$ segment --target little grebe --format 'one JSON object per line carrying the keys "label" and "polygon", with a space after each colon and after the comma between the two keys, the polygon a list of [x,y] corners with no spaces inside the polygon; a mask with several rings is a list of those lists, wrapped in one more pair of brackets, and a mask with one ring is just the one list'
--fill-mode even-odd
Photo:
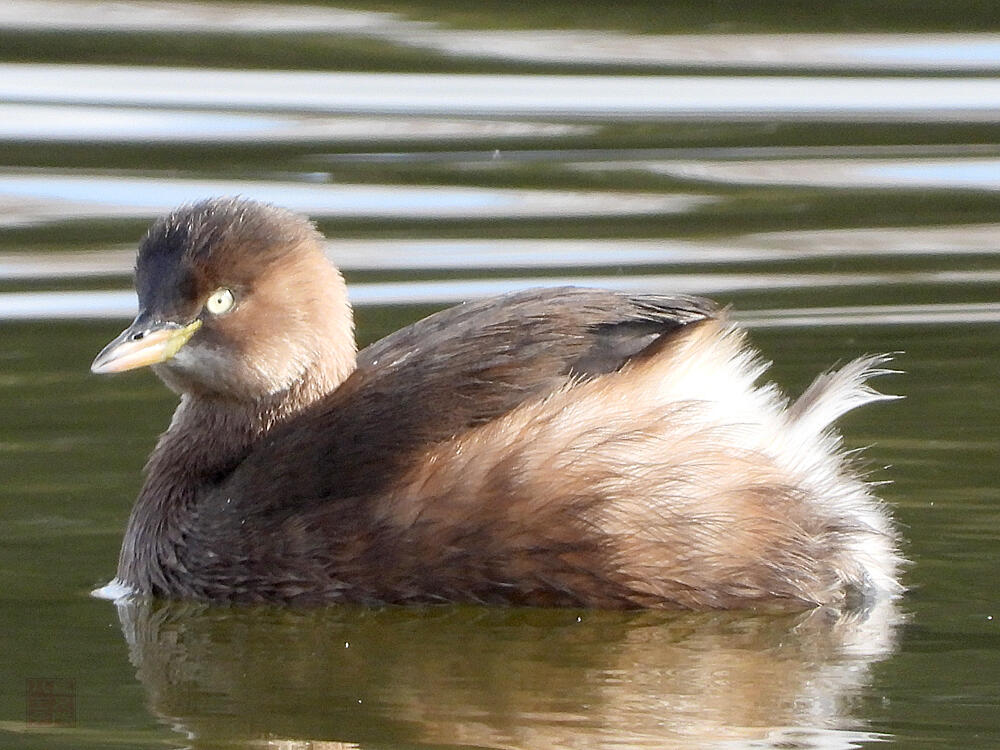
{"label": "little grebe", "polygon": [[97,358],[92,371],[106,374],[148,365],[182,398],[171,423],[151,455],[121,550],[116,582],[133,592],[168,597],[242,601],[405,603],[452,601],[552,606],[713,608],[836,605],[898,593],[896,536],[886,512],[842,451],[832,421],[853,407],[884,398],[864,383],[883,371],[884,357],[865,357],[820,377],[791,405],[773,385],[754,385],[766,368],[722,312],[709,300],[568,288],[540,289],[459,305],[404,328],[358,353],[343,277],[325,258],[321,236],[304,217],[246,199],[214,199],[181,208],[154,223],[139,248],[135,276],[140,314]]}

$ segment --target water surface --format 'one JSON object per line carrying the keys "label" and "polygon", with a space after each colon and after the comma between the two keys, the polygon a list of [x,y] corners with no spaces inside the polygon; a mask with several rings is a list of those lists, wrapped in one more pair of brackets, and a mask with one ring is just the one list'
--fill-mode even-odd
{"label": "water surface", "polygon": [[[1000,739],[1000,610],[997,606],[1000,295],[998,28],[973,2],[886,9],[859,2],[797,16],[776,2],[731,11],[701,3],[605,5],[460,6],[445,2],[244,5],[14,0],[0,8],[0,632],[6,647],[0,681],[0,746],[34,748],[410,748],[995,747]],[[362,345],[450,303],[530,286],[571,283],[645,292],[709,294],[728,306],[774,365],[771,374],[791,395],[801,392],[815,374],[864,353],[894,352],[901,374],[879,380],[880,388],[907,398],[853,413],[842,422],[847,448],[858,448],[907,539],[909,594],[898,604],[850,614],[623,613],[475,608],[224,608],[164,603],[108,603],[88,595],[113,574],[122,531],[146,455],[169,420],[175,399],[147,372],[106,379],[89,375],[89,361],[133,314],[132,249],[150,219],[181,202],[236,192],[310,214],[329,237],[327,251],[348,276]],[[71,692],[73,715],[29,711],[39,678]]]}

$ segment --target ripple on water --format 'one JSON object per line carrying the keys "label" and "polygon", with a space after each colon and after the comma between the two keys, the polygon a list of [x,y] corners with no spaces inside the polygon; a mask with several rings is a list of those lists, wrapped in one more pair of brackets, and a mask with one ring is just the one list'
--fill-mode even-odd
{"label": "ripple on water", "polygon": [[278,35],[311,34],[345,35],[434,52],[453,58],[486,59],[560,65],[708,68],[969,71],[1000,69],[1000,35],[989,33],[878,33],[640,34],[608,29],[462,29],[424,20],[410,20],[398,13],[318,7],[306,4],[274,6],[261,3],[246,7],[243,13],[220,13],[215,5],[196,2],[92,3],[61,0],[7,0],[0,9],[0,28],[36,31],[198,33],[241,35],[273,34]]}
{"label": "ripple on water", "polygon": [[135,108],[81,105],[0,103],[0,140],[40,141],[135,142],[162,142],[166,143],[207,142],[241,143],[356,140],[369,143],[381,140],[402,141],[489,138],[492,145],[496,139],[587,135],[596,131],[593,126],[538,122],[468,120],[425,117],[378,117],[228,112],[215,110],[197,111],[163,108]]}
{"label": "ripple on water", "polygon": [[907,189],[955,189],[1000,190],[1000,158],[922,158],[918,156],[905,159],[846,158],[842,159],[768,159],[717,161],[659,161],[589,164],[577,166],[588,171],[601,171],[628,168],[677,178],[731,184],[778,185],[849,189],[853,190],[874,189],[894,190]]}
{"label": "ripple on water", "polygon": [[459,218],[516,218],[618,216],[685,212],[718,200],[711,196],[684,194],[655,194],[436,186],[406,186],[358,184],[312,184],[297,182],[203,179],[179,179],[47,173],[43,174],[7,174],[0,175],[0,226],[14,226],[78,218],[152,218],[187,202],[213,196],[238,195],[277,204],[318,217]]}
{"label": "ripple on water", "polygon": [[144,68],[84,65],[0,64],[0,98],[10,102],[210,109],[404,115],[408,116],[601,117],[622,121],[645,118],[718,120],[780,118],[861,121],[954,122],[996,122],[1000,105],[1000,79],[971,77],[713,76],[664,76],[370,73]]}

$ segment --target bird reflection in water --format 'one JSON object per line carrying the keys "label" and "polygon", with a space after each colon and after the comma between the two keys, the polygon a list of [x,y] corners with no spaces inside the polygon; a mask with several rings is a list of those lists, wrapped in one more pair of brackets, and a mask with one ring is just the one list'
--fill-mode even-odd
{"label": "bird reflection in water", "polygon": [[285,748],[460,746],[515,748],[628,746],[665,748],[790,746],[855,747],[858,741],[875,738],[851,712],[870,682],[872,666],[892,653],[901,616],[891,600],[846,615],[822,608],[795,614],[620,612],[463,607],[370,609],[346,606],[333,608],[221,607],[190,603],[124,599],[116,603],[131,657],[154,713],[197,747],[228,745]]}

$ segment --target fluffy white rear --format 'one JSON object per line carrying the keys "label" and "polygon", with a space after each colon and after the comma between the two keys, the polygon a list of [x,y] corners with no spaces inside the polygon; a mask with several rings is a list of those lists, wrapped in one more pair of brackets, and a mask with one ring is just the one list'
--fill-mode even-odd
{"label": "fluffy white rear", "polygon": [[[885,357],[867,357],[820,376],[792,407],[773,385],[756,385],[767,367],[745,343],[742,333],[724,321],[710,320],[687,327],[652,354],[632,362],[621,371],[583,382],[568,382],[564,388],[435,449],[426,459],[433,472],[421,472],[401,495],[396,511],[411,498],[433,499],[434,505],[414,502],[410,519],[437,513],[456,515],[478,506],[493,493],[513,528],[521,528],[518,544],[540,548],[559,535],[556,524],[576,526],[603,538],[611,575],[640,606],[663,604],[697,608],[755,605],[772,599],[834,605],[860,592],[865,597],[898,594],[896,540],[886,512],[843,455],[832,421],[850,409],[885,398],[866,385],[867,378],[884,373]],[[497,466],[505,467],[500,496]]]}

